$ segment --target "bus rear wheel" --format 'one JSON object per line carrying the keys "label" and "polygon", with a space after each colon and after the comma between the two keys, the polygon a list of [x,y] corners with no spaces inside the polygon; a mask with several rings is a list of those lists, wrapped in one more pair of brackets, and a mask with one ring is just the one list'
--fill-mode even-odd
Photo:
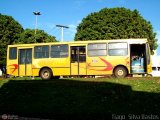
{"label": "bus rear wheel", "polygon": [[51,69],[47,68],[43,68],[40,72],[40,76],[43,80],[47,80],[51,79],[52,75],[52,73]]}
{"label": "bus rear wheel", "polygon": [[114,72],[114,76],[117,78],[123,78],[127,76],[127,72],[126,68],[125,68],[121,66],[120,66],[116,68],[115,68]]}

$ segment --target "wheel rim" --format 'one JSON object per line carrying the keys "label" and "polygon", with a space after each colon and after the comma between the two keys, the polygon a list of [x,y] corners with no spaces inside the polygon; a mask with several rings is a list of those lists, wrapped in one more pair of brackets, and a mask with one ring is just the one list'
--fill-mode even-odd
{"label": "wheel rim", "polygon": [[117,74],[119,75],[117,76],[123,76],[124,74],[123,70],[118,70]]}
{"label": "wheel rim", "polygon": [[44,71],[43,76],[44,78],[48,78],[49,74],[49,72],[48,71]]}

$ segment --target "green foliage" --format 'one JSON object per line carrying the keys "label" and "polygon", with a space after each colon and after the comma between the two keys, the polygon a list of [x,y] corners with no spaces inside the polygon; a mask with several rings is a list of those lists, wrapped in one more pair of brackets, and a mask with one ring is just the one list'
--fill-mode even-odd
{"label": "green foliage", "polygon": [[77,32],[74,39],[76,40],[74,41],[82,40],[80,41],[89,40],[94,40],[113,39],[120,39],[139,38],[147,38],[149,42],[151,50],[151,51],[155,50],[158,46],[157,43],[157,39],[155,39],[156,34],[153,32],[153,28],[150,22],[146,21],[139,13],[137,10],[132,11],[128,9],[124,8],[104,8],[98,12],[92,13],[82,20],[82,21],[77,28]]}
{"label": "green foliage", "polygon": [[19,44],[33,43],[50,42],[54,42],[56,41],[54,36],[51,36],[46,33],[42,30],[37,30],[36,35],[35,32],[33,29],[29,29],[23,30],[23,27],[16,21],[10,16],[0,14],[0,64],[4,64],[6,63],[7,49],[7,45],[16,44],[18,43]]}
{"label": "green foliage", "polygon": [[56,40],[54,36],[51,36],[46,33],[42,30],[37,30],[35,35],[35,30],[33,29],[25,29],[20,36],[20,38],[15,41],[16,45],[17,43],[20,44],[35,43],[50,42],[55,42]]}
{"label": "green foliage", "polygon": [[20,34],[23,30],[22,26],[10,16],[0,14],[0,64],[5,64],[7,51],[7,45],[12,44],[13,44],[15,40],[19,38]]}

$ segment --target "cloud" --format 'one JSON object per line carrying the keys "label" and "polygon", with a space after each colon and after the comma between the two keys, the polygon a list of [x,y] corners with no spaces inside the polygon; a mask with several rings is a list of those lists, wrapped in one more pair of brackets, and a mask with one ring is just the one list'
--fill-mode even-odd
{"label": "cloud", "polygon": [[67,32],[65,33],[67,37],[66,36],[67,40],[74,40],[75,33],[78,31],[76,29],[80,22],[81,24],[81,21],[79,20],[76,22],[68,25],[69,29],[65,31]]}

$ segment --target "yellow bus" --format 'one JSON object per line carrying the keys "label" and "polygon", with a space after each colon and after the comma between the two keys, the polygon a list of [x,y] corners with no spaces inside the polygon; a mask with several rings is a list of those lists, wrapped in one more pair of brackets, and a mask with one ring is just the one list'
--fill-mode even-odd
{"label": "yellow bus", "polygon": [[115,40],[103,40],[87,41],[65,42],[44,43],[26,44],[8,45],[7,56],[7,74],[13,76],[39,76],[43,79],[57,78],[61,76],[68,76],[66,77],[73,76],[95,76],[114,75],[115,77],[122,78],[128,75],[140,74],[145,75],[151,73],[152,69],[152,65],[150,55],[150,49],[146,39],[119,39]]}

